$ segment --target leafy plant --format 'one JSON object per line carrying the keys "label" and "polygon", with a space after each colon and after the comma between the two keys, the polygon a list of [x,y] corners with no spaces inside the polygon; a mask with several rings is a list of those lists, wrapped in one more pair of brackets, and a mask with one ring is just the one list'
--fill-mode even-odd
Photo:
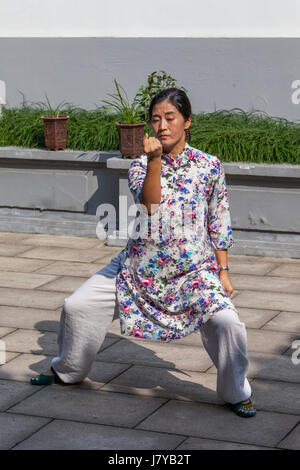
{"label": "leafy plant", "polygon": [[46,112],[50,113],[46,115],[53,117],[57,117],[60,115],[59,108],[60,110],[63,105],[65,105],[69,104],[63,101],[55,108],[52,107],[46,93],[45,94],[47,103],[41,101],[36,103],[37,106],[40,106],[46,109]]}
{"label": "leafy plant", "polygon": [[129,100],[128,96],[124,88],[114,79],[114,82],[116,87],[117,93],[108,93],[106,94],[114,99],[112,100],[103,100],[101,101],[109,106],[105,109],[115,110],[118,114],[119,113],[121,118],[121,122],[129,124],[137,123],[142,121],[141,116],[141,112],[140,107],[135,98],[133,100],[131,104]]}
{"label": "leafy plant", "polygon": [[[162,90],[166,88],[177,87],[176,84],[177,80],[172,77],[165,72],[167,71],[161,71],[159,72],[155,71],[148,75],[147,82],[147,86],[141,86],[138,90],[134,99],[138,102],[141,109],[141,115],[142,119],[148,121],[149,117],[148,114],[148,110],[153,97]],[[187,93],[187,90],[183,87],[180,88]]]}

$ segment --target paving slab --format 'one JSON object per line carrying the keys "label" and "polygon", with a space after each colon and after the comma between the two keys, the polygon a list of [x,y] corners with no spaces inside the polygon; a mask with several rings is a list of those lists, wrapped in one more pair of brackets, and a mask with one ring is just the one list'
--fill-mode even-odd
{"label": "paving slab", "polygon": [[[159,449],[271,449],[288,448],[299,449],[299,408],[300,364],[292,363],[292,343],[300,338],[300,259],[292,259],[229,254],[229,263],[235,291],[232,298],[241,320],[247,326],[249,367],[247,376],[253,391],[258,413],[254,420],[243,420],[232,413],[216,395],[216,369],[204,348],[199,331],[177,341],[166,343],[136,339],[121,335],[119,317],[113,321],[87,378],[79,384],[67,386],[36,387],[29,384],[30,378],[50,368],[52,358],[58,353],[57,334],[63,301],[73,292],[121,251],[124,247],[111,247],[94,238],[21,233],[0,232],[0,335],[8,346],[6,354],[6,363],[0,366],[0,414],[13,417],[37,420],[42,419],[44,424],[23,435],[25,440],[12,436],[20,430],[11,423],[10,434],[13,444],[9,447],[35,449],[62,446],[67,448],[99,449],[103,448],[120,449],[140,448]],[[50,403],[50,417],[33,413],[48,413]],[[145,423],[150,425],[150,429],[141,429]],[[182,409],[182,404],[195,407]],[[40,397],[37,407],[36,396]]]}
{"label": "paving slab", "polygon": [[57,335],[55,332],[51,332],[45,331],[43,332],[35,330],[19,329],[5,337],[6,350],[13,352],[27,353],[38,354],[53,355],[57,354],[58,349],[57,340]]}
{"label": "paving slab", "polygon": [[[216,390],[216,377],[212,374],[208,374],[192,371],[176,370],[135,365],[119,375],[102,388],[102,390],[107,390],[124,392],[133,387],[134,393],[142,393],[146,395],[159,396],[169,398],[220,404],[225,403],[217,397]],[[137,388],[141,389],[137,392]]]}
{"label": "paving slab", "polygon": [[240,262],[234,259],[230,259],[229,267],[230,271],[230,275],[236,274],[255,275],[265,275],[274,270],[278,268],[278,263],[270,262],[264,262],[263,260],[254,262]]}
{"label": "paving slab", "polygon": [[133,429],[128,429],[120,427],[105,426],[94,424],[59,420],[55,420],[18,445],[14,447],[14,450],[114,450],[171,450],[176,449],[185,438],[184,436],[180,436],[155,432],[142,431]]}
{"label": "paving slab", "polygon": [[277,292],[270,292],[266,291],[264,292],[244,290],[245,291],[240,291],[238,295],[234,298],[234,303],[236,307],[243,307],[259,309],[259,308],[264,309],[278,310],[283,311],[300,312],[300,295],[287,293]]}
{"label": "paving slab", "polygon": [[0,411],[4,411],[8,409],[35,392],[30,384],[17,383],[13,381],[7,380],[0,380]]}
{"label": "paving slab", "polygon": [[69,296],[69,293],[56,292],[52,292],[39,290],[35,290],[34,293],[30,290],[26,289],[2,288],[0,286],[0,305],[11,306],[48,309],[53,310],[58,308],[63,305],[65,298]]}
{"label": "paving slab", "polygon": [[158,344],[146,340],[138,342],[130,341],[121,339],[118,343],[97,354],[96,360],[144,365],[152,365],[157,367],[182,369],[184,370],[205,371],[213,364],[204,348],[190,346],[178,346],[171,343],[167,344]]}
{"label": "paving slab", "polygon": [[280,265],[285,264],[300,264],[300,258],[293,258],[279,257],[256,255],[244,255],[232,254],[229,249],[228,256],[228,260],[232,263],[253,263],[258,262],[258,263],[262,262],[273,263]]}
{"label": "paving slab", "polygon": [[57,276],[43,274],[29,273],[10,272],[0,271],[0,286],[3,287],[19,288],[24,289],[34,289],[57,279]]}
{"label": "paving slab", "polygon": [[134,427],[143,419],[147,417],[163,404],[166,400],[162,398],[137,396],[91,390],[79,389],[57,385],[53,385],[44,388],[36,393],[31,397],[25,398],[22,402],[9,409],[10,413],[17,413],[36,416],[72,420],[117,426]]}
{"label": "paving slab", "polygon": [[[25,353],[48,355],[58,355],[57,332],[42,331],[27,329],[18,329],[10,333],[5,336],[6,351]],[[119,341],[119,338],[105,337],[104,341],[99,349],[101,351],[113,345]]]}
{"label": "paving slab", "polygon": [[30,251],[33,247],[29,245],[25,245],[13,243],[0,243],[0,256],[12,256],[19,255],[26,252],[26,251]]}
{"label": "paving slab", "polygon": [[265,447],[245,444],[241,444],[237,442],[230,442],[222,440],[214,440],[206,438],[199,438],[189,437],[181,444],[176,448],[177,451],[182,450],[247,450],[274,450],[274,447]]}
{"label": "paving slab", "polygon": [[296,415],[300,415],[300,383],[293,383],[270,380],[265,380],[255,379],[251,381],[251,387],[253,392],[254,400],[257,410],[272,411]]}
{"label": "paving slab", "polygon": [[42,285],[41,290],[48,291],[64,292],[68,292],[72,293],[84,284],[84,282],[88,279],[87,277],[63,276],[62,276],[58,278],[53,276],[56,280],[51,280],[46,284]]}
{"label": "paving slab", "polygon": [[250,328],[259,329],[263,327],[272,319],[277,317],[280,312],[281,311],[277,310],[257,309],[251,308],[239,307],[237,310],[241,322],[245,323],[246,328]]}
{"label": "paving slab", "polygon": [[[68,275],[83,277],[90,277],[94,274],[100,269],[106,265],[104,263],[98,268],[95,264],[91,263],[78,262],[64,261],[52,261],[44,267],[39,268],[35,271],[36,273],[51,274],[62,276],[70,276]],[[1,264],[1,258],[0,260],[0,266]]]}
{"label": "paving slab", "polygon": [[6,327],[30,329],[35,329],[41,331],[50,331],[57,332],[59,327],[60,314],[60,310],[51,310],[10,306],[0,306],[0,324]]}
{"label": "paving slab", "polygon": [[9,380],[19,382],[24,382],[28,384],[36,390],[38,388],[33,385],[30,385],[30,378],[39,374],[46,370],[50,369],[51,363],[53,356],[40,355],[36,354],[25,354],[17,354],[13,359],[8,362],[0,367],[0,379]]}
{"label": "paving slab", "polygon": [[[18,258],[11,256],[0,256],[0,271],[6,271],[26,273],[27,272],[32,272],[41,268],[51,265],[54,261],[44,260],[38,260],[22,258]],[[48,273],[51,274],[57,274],[55,273]]]}
{"label": "paving slab", "polygon": [[22,238],[22,243],[31,245],[40,246],[47,246],[45,247],[55,246],[68,248],[85,249],[96,247],[104,246],[104,241],[97,238],[82,237],[70,236],[56,235],[42,234],[28,235],[28,233],[26,238]]}
{"label": "paving slab", "polygon": [[287,414],[261,411],[254,417],[250,419],[243,419],[233,413],[226,405],[222,406],[188,402],[175,400],[170,400],[138,425],[136,429],[166,432],[172,431],[173,434],[187,435],[193,437],[202,437],[223,440],[225,436],[227,441],[267,446],[276,446],[299,421],[299,416]]}
{"label": "paving slab", "polygon": [[267,276],[276,276],[288,278],[299,278],[300,276],[300,264],[283,263],[279,266],[278,266],[269,272],[268,271]]}
{"label": "paving slab", "polygon": [[3,340],[5,336],[14,331],[15,331],[15,328],[0,327],[0,336],[2,339]]}
{"label": "paving slab", "polygon": [[47,418],[36,417],[30,416],[25,416],[4,412],[6,413],[0,413],[0,434],[1,438],[0,443],[0,450],[8,450],[12,448],[31,435],[51,421]]}
{"label": "paving slab", "polygon": [[[101,253],[99,253],[99,248],[81,249],[80,250],[76,249],[61,247],[40,247],[29,249],[29,244],[25,253],[21,253],[20,249],[19,257],[53,260],[78,261],[89,262],[93,261],[97,259]],[[1,250],[0,253],[1,256]]]}
{"label": "paving slab", "polygon": [[239,274],[232,274],[230,277],[233,284],[236,289],[241,290],[249,290],[266,292],[267,291],[285,293],[300,294],[300,279],[295,278],[291,278],[264,276],[253,275]]}
{"label": "paving slab", "polygon": [[257,329],[247,329],[247,349],[249,352],[252,351],[268,353],[281,354],[285,352],[292,345],[293,341],[299,337],[298,333],[276,331]]}
{"label": "paving slab", "polygon": [[266,323],[262,328],[264,330],[274,330],[298,333],[300,333],[300,312],[282,312],[277,315],[271,320]]}
{"label": "paving slab", "polygon": [[300,422],[290,433],[287,437],[280,442],[277,447],[281,449],[300,450]]}
{"label": "paving slab", "polygon": [[12,243],[19,242],[24,239],[28,237],[28,233],[18,232],[0,232],[0,243]]}
{"label": "paving slab", "polygon": [[[255,378],[296,383],[300,383],[300,365],[295,365],[289,356],[285,355],[272,354],[255,352],[248,352],[249,368],[247,374],[247,378]],[[217,371],[214,365],[206,372],[216,374]]]}

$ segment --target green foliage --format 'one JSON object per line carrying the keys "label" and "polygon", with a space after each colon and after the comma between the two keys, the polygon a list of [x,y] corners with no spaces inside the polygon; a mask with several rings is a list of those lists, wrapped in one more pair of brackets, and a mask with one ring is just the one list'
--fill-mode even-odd
{"label": "green foliage", "polygon": [[[148,111],[152,99],[157,93],[166,88],[177,87],[176,81],[178,81],[164,71],[158,72],[156,71],[148,75],[147,84],[146,86],[141,86],[138,90],[136,94],[135,99],[139,104],[141,108],[141,115],[142,119],[148,122],[149,118]],[[183,87],[180,88],[187,93],[187,90]]]}
{"label": "green foliage", "polygon": [[47,103],[43,102],[39,102],[35,103],[37,107],[39,107],[42,109],[46,109],[46,116],[57,117],[62,114],[59,110],[63,105],[65,106],[69,104],[63,101],[55,108],[54,109],[50,103],[50,102],[46,93],[45,94]]}
{"label": "green foliage", "polygon": [[261,111],[255,111],[245,112],[239,108],[235,108],[230,110],[221,110],[210,113],[201,113],[193,116],[190,128],[191,136],[191,140],[190,145],[213,155],[219,156],[220,160],[228,162],[237,161],[241,161],[263,163],[281,163],[300,164],[300,127],[299,123],[291,122],[284,118],[272,117]]}
{"label": "green foliage", "polygon": [[[260,111],[246,112],[238,108],[229,110],[221,110],[210,113],[193,114],[191,126],[191,146],[218,157],[222,161],[230,162],[237,161],[263,163],[279,163],[300,164],[300,123],[291,122],[283,118],[273,118]],[[69,116],[68,125],[67,148],[77,150],[87,151],[91,150],[106,151],[118,149],[119,143],[118,131],[115,122],[121,120],[122,113],[110,113],[102,107],[94,110],[87,110],[70,105],[60,111]],[[44,131],[41,116],[45,114],[46,109],[41,106],[31,106],[24,101],[21,108],[2,108],[2,119],[0,119],[0,146],[16,146],[30,148],[44,148]],[[148,122],[145,129],[149,136],[154,136],[151,126]]]}
{"label": "green foliage", "polygon": [[124,88],[114,79],[114,82],[116,87],[117,93],[107,93],[107,95],[114,99],[110,100],[101,100],[109,106],[105,109],[118,112],[122,123],[131,124],[137,123],[142,121],[141,116],[141,111],[137,102],[134,97],[132,104],[129,100],[128,96]]}

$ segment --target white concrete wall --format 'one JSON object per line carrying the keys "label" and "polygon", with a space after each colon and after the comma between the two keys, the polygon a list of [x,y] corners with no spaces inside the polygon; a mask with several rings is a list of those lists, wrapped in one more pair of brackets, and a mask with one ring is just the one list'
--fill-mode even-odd
{"label": "white concrete wall", "polygon": [[300,37],[300,0],[163,0],[92,0],[0,0],[0,37],[291,37]]}

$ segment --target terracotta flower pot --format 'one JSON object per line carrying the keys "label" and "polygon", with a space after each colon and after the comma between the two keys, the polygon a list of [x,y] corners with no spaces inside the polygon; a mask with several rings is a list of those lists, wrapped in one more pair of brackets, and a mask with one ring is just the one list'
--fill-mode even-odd
{"label": "terracotta flower pot", "polygon": [[48,149],[56,151],[59,150],[65,150],[66,146],[67,138],[67,121],[69,118],[69,116],[42,116],[44,123],[44,132],[45,144]]}
{"label": "terracotta flower pot", "polygon": [[128,124],[117,122],[116,123],[119,133],[119,147],[120,151],[124,158],[130,158],[134,159],[140,156],[144,153],[143,145],[144,129],[146,122],[142,122],[135,124]]}

